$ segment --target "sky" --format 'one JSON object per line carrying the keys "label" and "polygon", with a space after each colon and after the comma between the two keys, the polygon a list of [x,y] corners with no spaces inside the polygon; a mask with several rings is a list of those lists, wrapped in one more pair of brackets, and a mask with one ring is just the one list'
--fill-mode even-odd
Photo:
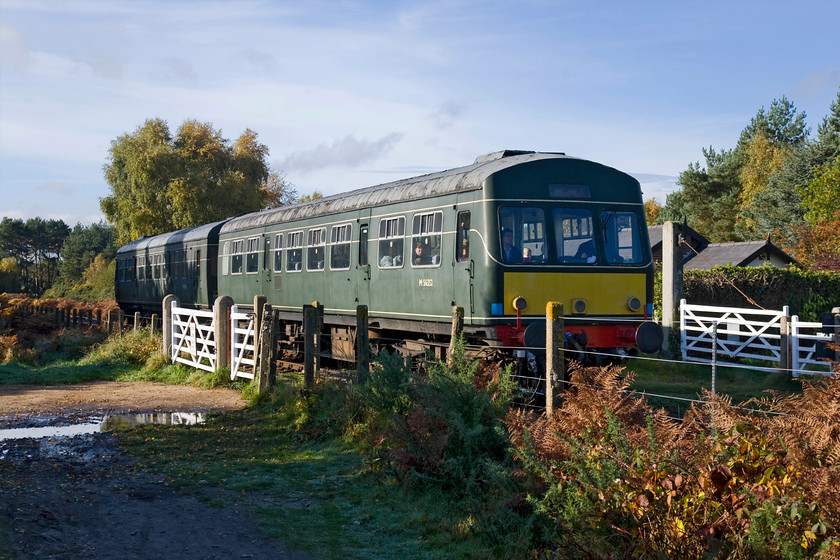
{"label": "sky", "polygon": [[248,128],[268,147],[270,169],[283,172],[300,194],[333,194],[472,163],[478,155],[506,149],[557,151],[606,164],[631,174],[641,181],[644,198],[664,204],[678,177],[693,161],[703,163],[702,147],[731,148],[757,111],[784,95],[805,114],[813,136],[840,88],[840,1],[818,1],[526,1],[374,1],[0,0],[0,217],[61,219],[71,226],[104,220],[98,201],[112,193],[102,174],[112,140],[133,132],[149,118],[164,118],[173,134],[187,118],[210,123],[232,142]]}

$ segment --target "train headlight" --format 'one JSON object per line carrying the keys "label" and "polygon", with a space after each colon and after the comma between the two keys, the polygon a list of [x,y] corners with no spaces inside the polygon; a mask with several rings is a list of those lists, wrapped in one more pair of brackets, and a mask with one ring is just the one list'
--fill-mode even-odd
{"label": "train headlight", "polygon": [[587,308],[587,304],[585,299],[572,299],[572,308],[573,312],[577,314],[581,314],[585,313]]}
{"label": "train headlight", "polygon": [[627,306],[631,311],[636,312],[640,310],[642,305],[640,299],[632,295],[627,301]]}
{"label": "train headlight", "polygon": [[523,312],[527,307],[527,301],[522,296],[517,296],[513,301],[513,308],[519,312]]}

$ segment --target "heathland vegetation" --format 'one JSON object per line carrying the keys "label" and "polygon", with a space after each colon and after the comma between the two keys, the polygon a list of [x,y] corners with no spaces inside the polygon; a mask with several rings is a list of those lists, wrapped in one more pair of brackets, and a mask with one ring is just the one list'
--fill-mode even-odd
{"label": "heathland vegetation", "polygon": [[[397,355],[380,352],[365,384],[321,378],[312,391],[302,391],[300,375],[282,374],[275,389],[258,395],[252,385],[242,386],[252,401],[245,410],[216,416],[201,426],[128,428],[119,435],[122,448],[138,457],[139,468],[162,473],[171,484],[214,500],[236,500],[253,508],[262,529],[299,549],[327,558],[392,559],[401,558],[838,558],[840,547],[840,379],[823,378],[800,381],[750,371],[755,387],[776,387],[776,393],[730,396],[720,387],[714,397],[677,364],[658,364],[653,376],[642,362],[599,368],[570,367],[570,384],[552,418],[516,406],[518,387],[504,366],[466,360],[460,344],[452,366],[431,361],[415,372]],[[8,356],[0,371],[0,383],[66,383],[90,379],[141,379],[212,386],[225,383],[225,374],[207,374],[168,363],[159,353],[160,339],[146,330],[110,337],[68,329],[34,334],[36,352]],[[678,414],[652,405],[641,392],[636,370],[649,381],[670,377],[693,385],[702,398]],[[3,323],[21,333],[25,320],[5,301]]]}

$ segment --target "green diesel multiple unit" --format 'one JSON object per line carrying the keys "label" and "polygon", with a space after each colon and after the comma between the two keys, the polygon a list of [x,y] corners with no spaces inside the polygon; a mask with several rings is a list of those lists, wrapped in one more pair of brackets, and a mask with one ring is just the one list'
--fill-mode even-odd
{"label": "green diesel multiple unit", "polygon": [[352,344],[340,344],[354,338],[356,306],[367,305],[372,336],[410,350],[448,341],[453,305],[464,308],[464,332],[471,343],[504,349],[538,345],[544,340],[546,303],[552,301],[563,303],[567,335],[580,347],[629,351],[639,348],[649,353],[659,347],[660,329],[646,321],[652,310],[654,272],[639,183],[631,176],[600,164],[555,153],[507,151],[480,157],[471,165],[230,219],[219,230],[218,294],[230,296],[240,306],[251,306],[255,294],[263,294],[285,323],[289,342],[299,337],[302,305],[316,302],[324,307],[324,332],[332,335],[335,353],[352,354]]}

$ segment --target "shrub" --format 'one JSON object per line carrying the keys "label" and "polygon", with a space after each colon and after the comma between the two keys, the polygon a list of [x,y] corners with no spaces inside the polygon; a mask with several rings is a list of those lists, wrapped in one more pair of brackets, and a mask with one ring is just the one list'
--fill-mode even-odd
{"label": "shrub", "polygon": [[[751,403],[769,412],[755,416],[723,399],[706,396],[708,404],[691,408],[683,422],[674,422],[628,390],[632,375],[624,376],[619,368],[592,369],[572,371],[572,387],[553,420],[512,411],[506,420],[528,481],[530,501],[543,519],[543,554],[552,558],[724,558],[797,558],[840,557],[840,379],[818,380],[805,386],[803,394]],[[707,427],[714,413],[714,430]]]}

